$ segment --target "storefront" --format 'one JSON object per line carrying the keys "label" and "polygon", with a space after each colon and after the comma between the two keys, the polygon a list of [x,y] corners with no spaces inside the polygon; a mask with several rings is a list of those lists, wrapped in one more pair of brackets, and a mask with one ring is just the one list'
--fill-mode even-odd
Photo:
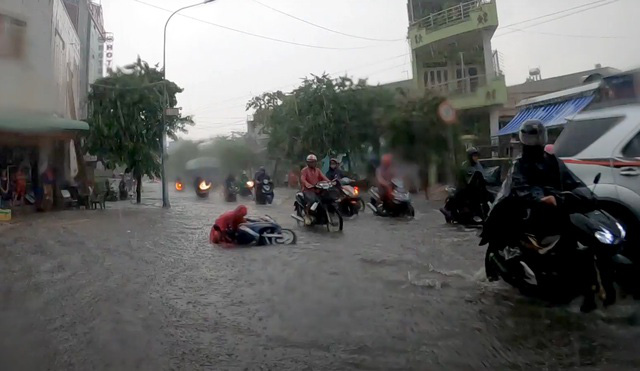
{"label": "storefront", "polygon": [[[16,114],[0,114],[0,171],[8,178],[9,192],[11,199],[11,205],[28,206],[32,205],[39,206],[43,195],[43,175],[48,169],[53,177],[51,181],[54,194],[52,207],[60,206],[59,197],[60,190],[69,187],[85,186],[82,181],[81,168],[77,161],[83,157],[77,153],[78,149],[76,141],[80,135],[88,130],[88,124],[80,121],[60,119],[47,116]],[[9,201],[9,195],[5,192],[5,201]]]}

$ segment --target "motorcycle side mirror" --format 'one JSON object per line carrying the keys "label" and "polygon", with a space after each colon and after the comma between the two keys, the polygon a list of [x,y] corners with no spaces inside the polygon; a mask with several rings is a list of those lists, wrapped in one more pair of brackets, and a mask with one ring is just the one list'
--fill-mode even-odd
{"label": "motorcycle side mirror", "polygon": [[596,185],[600,182],[601,177],[601,173],[598,173],[595,177],[593,182],[595,186]]}

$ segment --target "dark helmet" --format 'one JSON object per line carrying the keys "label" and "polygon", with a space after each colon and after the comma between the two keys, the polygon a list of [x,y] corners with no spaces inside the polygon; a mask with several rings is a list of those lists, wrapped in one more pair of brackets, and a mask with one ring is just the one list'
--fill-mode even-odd
{"label": "dark helmet", "polygon": [[475,155],[479,155],[479,153],[478,149],[474,147],[469,147],[466,152],[468,157],[470,158]]}
{"label": "dark helmet", "polygon": [[542,147],[547,144],[548,136],[546,128],[540,120],[535,119],[531,119],[524,122],[521,126],[519,132],[519,138],[521,143],[525,146],[537,146]]}

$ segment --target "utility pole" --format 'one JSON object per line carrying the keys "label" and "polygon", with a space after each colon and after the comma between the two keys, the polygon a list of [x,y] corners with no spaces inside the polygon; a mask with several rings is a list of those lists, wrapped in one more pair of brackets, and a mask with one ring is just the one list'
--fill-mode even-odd
{"label": "utility pole", "polygon": [[164,208],[170,208],[170,204],[168,192],[168,185],[166,175],[167,140],[166,136],[167,130],[167,116],[170,115],[175,114],[175,110],[170,112],[166,80],[166,52],[167,30],[168,25],[173,16],[183,10],[212,2],[216,0],[205,0],[205,1],[180,8],[172,13],[167,20],[164,27],[163,50],[163,63],[162,76],[165,81],[164,85],[163,104],[162,103],[163,111],[162,117],[161,158],[162,193],[163,205]]}

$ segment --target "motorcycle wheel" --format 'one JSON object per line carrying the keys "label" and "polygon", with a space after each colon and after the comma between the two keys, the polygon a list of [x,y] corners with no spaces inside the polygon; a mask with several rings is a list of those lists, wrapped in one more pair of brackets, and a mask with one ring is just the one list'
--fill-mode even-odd
{"label": "motorcycle wheel", "polygon": [[410,218],[410,219],[415,217],[415,210],[413,206],[412,205],[408,205],[407,207],[406,216]]}
{"label": "motorcycle wheel", "polygon": [[339,211],[335,210],[329,211],[329,207],[324,210],[326,211],[327,223],[326,225],[329,232],[338,232],[343,230],[343,218]]}
{"label": "motorcycle wheel", "polygon": [[281,231],[282,237],[275,240],[276,244],[291,245],[296,244],[297,240],[297,236],[296,236],[295,232],[289,229],[282,229]]}

